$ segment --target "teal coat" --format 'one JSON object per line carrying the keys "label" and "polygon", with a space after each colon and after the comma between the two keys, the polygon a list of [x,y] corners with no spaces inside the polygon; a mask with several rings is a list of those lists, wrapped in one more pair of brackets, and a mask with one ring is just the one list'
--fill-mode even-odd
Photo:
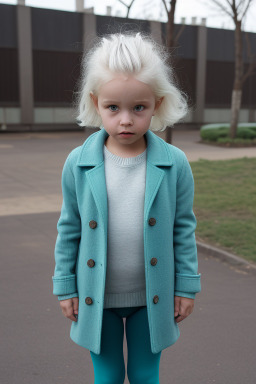
{"label": "teal coat", "polygon": [[[174,295],[192,298],[201,290],[200,276],[197,272],[198,266],[195,236],[196,220],[193,212],[194,182],[190,165],[183,151],[165,141],[149,130],[146,132],[147,148],[146,185],[144,207],[144,250],[147,310],[152,353],[157,353],[175,343],[180,335],[178,325],[174,318]],[[107,238],[108,210],[103,151],[103,146],[108,135],[104,128],[88,136],[83,144],[70,152],[63,167],[62,180],[63,203],[57,226],[58,234],[55,247],[55,269],[53,278],[53,294],[62,299],[79,296],[78,321],[71,324],[70,336],[73,341],[96,354],[100,354],[107,258]],[[149,224],[149,218],[156,218],[156,225]],[[88,224],[95,220],[98,225],[94,229]],[[150,265],[153,257],[157,259],[157,265]],[[87,263],[90,259],[94,261],[94,265]],[[154,298],[158,295],[158,301]]]}

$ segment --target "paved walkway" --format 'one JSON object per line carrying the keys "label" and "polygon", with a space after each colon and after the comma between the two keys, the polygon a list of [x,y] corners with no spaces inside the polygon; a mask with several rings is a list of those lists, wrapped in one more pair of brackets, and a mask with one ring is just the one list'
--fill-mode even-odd
{"label": "paved walkway", "polygon": [[[31,213],[60,212],[61,200],[60,175],[63,164],[68,153],[74,148],[83,143],[88,134],[84,132],[58,132],[56,133],[36,133],[4,134],[0,135],[0,160],[2,165],[0,192],[0,216]],[[200,138],[199,131],[194,131],[174,130],[173,135],[173,145],[177,146],[185,152],[189,161],[196,161],[199,159],[217,160],[247,157],[256,157],[256,147],[252,148],[221,148],[199,143]]]}
{"label": "paved walkway", "polygon": [[[56,226],[62,201],[61,190],[61,171],[65,158],[72,149],[83,143],[86,134],[79,132],[69,133],[6,134],[0,136],[0,233],[1,255],[0,286],[1,294],[0,303],[2,310],[1,322],[0,381],[5,384],[69,384],[93,384],[94,380],[93,368],[89,351],[73,343],[69,337],[70,321],[63,316],[56,297],[52,295],[52,277],[54,269],[54,249],[57,233]],[[175,345],[163,351],[160,366],[160,384],[166,384],[255,384],[255,348],[256,342],[255,325],[256,309],[255,305],[256,283],[256,276],[239,268],[222,262],[199,251],[199,271],[202,275],[202,292],[197,295],[194,312],[189,318],[180,323],[181,337]],[[255,149],[234,150],[219,148],[214,148],[197,143],[198,135],[197,131],[181,132],[174,132],[173,143],[185,151],[190,161],[200,158],[209,158],[215,151],[215,158],[225,158],[228,152],[232,157],[256,156]],[[124,340],[124,356],[127,363],[126,338]]]}

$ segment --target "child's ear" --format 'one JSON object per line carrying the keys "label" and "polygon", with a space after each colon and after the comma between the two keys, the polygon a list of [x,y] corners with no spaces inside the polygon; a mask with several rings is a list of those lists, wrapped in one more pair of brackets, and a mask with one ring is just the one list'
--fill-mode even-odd
{"label": "child's ear", "polygon": [[98,102],[98,98],[97,96],[92,93],[94,92],[90,92],[90,96],[96,109],[97,113],[99,113]]}
{"label": "child's ear", "polygon": [[153,115],[153,117],[159,108],[164,98],[164,96],[162,97],[155,103],[155,107]]}

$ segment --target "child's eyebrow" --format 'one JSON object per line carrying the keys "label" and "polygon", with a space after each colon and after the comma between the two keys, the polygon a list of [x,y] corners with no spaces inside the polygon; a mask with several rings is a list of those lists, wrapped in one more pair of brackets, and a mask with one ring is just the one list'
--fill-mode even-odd
{"label": "child's eyebrow", "polygon": [[143,103],[151,101],[148,99],[142,99],[144,100],[141,99],[139,100],[134,100],[135,103]]}
{"label": "child's eyebrow", "polygon": [[[103,98],[103,103],[112,103],[112,104],[120,102],[118,100],[104,99]],[[145,99],[141,100],[143,99],[140,99],[132,101],[135,103],[143,103],[148,102],[151,100],[149,99]]]}
{"label": "child's eyebrow", "polygon": [[119,102],[117,100],[113,100],[103,99],[103,103],[112,103],[113,104]]}

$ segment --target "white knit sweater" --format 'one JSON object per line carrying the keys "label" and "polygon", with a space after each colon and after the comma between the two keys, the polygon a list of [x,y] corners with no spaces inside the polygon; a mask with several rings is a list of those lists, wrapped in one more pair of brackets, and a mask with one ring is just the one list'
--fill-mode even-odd
{"label": "white knit sweater", "polygon": [[144,221],[144,206],[146,175],[146,150],[137,156],[133,157],[125,158],[112,154],[104,144],[104,152],[105,172],[108,201],[108,243],[107,268],[105,290],[104,308],[111,308],[141,306],[146,305],[145,266],[144,259],[143,225]]}

